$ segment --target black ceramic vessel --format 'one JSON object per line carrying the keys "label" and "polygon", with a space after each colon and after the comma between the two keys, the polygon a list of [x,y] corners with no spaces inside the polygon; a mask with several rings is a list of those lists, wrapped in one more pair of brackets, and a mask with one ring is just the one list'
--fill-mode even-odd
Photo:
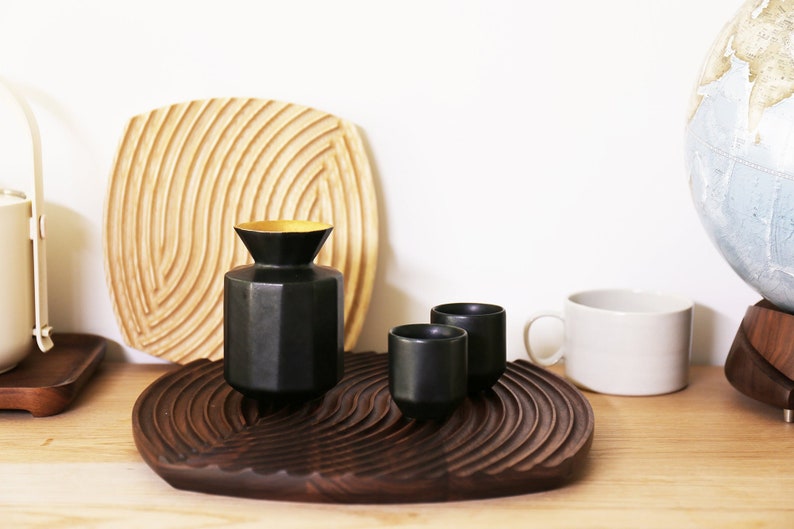
{"label": "black ceramic vessel", "polygon": [[389,388],[392,398],[405,417],[423,420],[442,419],[452,413],[465,398],[467,390],[467,334],[460,328],[443,325],[421,323],[397,326],[390,330],[388,342],[389,358]]}
{"label": "black ceramic vessel", "polygon": [[343,275],[333,268],[316,265],[312,262],[332,230],[330,225],[306,221],[261,221],[240,224],[234,228],[254,259],[254,264],[236,268],[226,273],[224,284],[224,376],[228,384],[247,396],[260,400],[305,400],[322,394],[337,384],[343,374]]}
{"label": "black ceramic vessel", "polygon": [[448,303],[431,308],[431,322],[461,327],[468,332],[468,392],[476,392],[491,388],[498,380],[506,369],[506,311],[498,305],[482,303]]}

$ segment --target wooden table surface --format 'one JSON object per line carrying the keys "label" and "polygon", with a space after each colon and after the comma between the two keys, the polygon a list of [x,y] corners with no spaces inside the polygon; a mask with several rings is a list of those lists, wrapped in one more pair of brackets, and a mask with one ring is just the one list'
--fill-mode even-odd
{"label": "wooden table surface", "polygon": [[0,518],[2,527],[115,528],[191,527],[321,528],[434,527],[536,527],[673,528],[702,527],[727,528],[794,527],[794,473],[790,467],[794,456],[794,424],[783,423],[782,412],[752,401],[735,391],[727,382],[720,367],[693,367],[690,387],[678,393],[656,397],[619,397],[585,393],[595,412],[595,436],[583,476],[563,489],[515,497],[440,504],[378,505],[327,505],[251,500],[180,491],[170,487],[143,462],[133,443],[130,412],[139,393],[172,366],[115,363],[107,362],[66,412],[49,418],[34,418],[25,412],[0,411]]}

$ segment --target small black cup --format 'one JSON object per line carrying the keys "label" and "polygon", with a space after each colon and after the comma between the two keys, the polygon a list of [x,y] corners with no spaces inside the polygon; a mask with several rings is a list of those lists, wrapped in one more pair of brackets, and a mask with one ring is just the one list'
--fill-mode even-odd
{"label": "small black cup", "polygon": [[446,325],[420,323],[397,326],[390,330],[388,343],[389,357],[389,389],[393,400],[405,417],[423,420],[442,419],[451,414],[464,399],[467,392],[467,333],[462,329]]}
{"label": "small black cup", "polygon": [[476,392],[491,388],[498,380],[506,369],[506,311],[498,305],[479,303],[448,303],[431,308],[431,322],[459,327],[467,331],[468,335],[468,392]]}

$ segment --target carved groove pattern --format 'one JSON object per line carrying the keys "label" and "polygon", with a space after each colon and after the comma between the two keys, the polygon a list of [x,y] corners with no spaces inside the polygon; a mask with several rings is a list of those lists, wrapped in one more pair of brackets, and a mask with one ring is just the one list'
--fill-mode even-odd
{"label": "carved groove pattern", "polygon": [[134,117],[126,127],[112,171],[107,197],[104,232],[106,273],[114,309],[126,344],[151,354],[180,363],[201,358],[218,359],[223,356],[222,317],[223,274],[230,269],[251,260],[232,228],[239,222],[267,219],[306,219],[332,224],[335,229],[317,259],[317,263],[333,266],[345,275],[345,350],[354,349],[369,304],[377,256],[377,207],[370,168],[361,139],[353,124],[311,108],[269,100],[230,98],[193,101],[162,108]]}
{"label": "carved groove pattern", "polygon": [[518,494],[558,487],[573,479],[583,464],[592,439],[594,419],[590,405],[578,390],[557,376],[522,360],[509,363],[505,374],[492,390],[469,398],[444,422],[420,422],[403,418],[388,392],[387,355],[381,353],[346,354],[346,377],[322,398],[300,405],[274,405],[261,409],[225,384],[222,362],[196,361],[163,376],[142,393],[133,409],[133,432],[136,444],[146,462],[173,487],[218,494],[280,500],[349,503],[386,503],[446,501]]}

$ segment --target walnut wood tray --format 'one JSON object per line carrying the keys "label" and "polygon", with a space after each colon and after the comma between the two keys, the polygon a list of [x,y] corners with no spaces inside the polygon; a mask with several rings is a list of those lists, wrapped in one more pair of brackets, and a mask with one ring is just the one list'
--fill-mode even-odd
{"label": "walnut wood tray", "polygon": [[586,398],[568,382],[523,360],[510,363],[504,375],[492,390],[468,398],[445,422],[420,422],[403,418],[388,392],[387,355],[381,353],[346,354],[346,377],[325,396],[305,404],[260,407],[225,384],[222,361],[196,360],[159,378],[140,395],[133,409],[133,436],[143,458],[152,469],[175,488],[235,496],[279,500],[338,503],[389,503],[450,501],[520,494],[560,487],[576,477],[582,467],[591,444],[595,417]]}
{"label": "walnut wood tray", "polygon": [[105,356],[106,340],[98,336],[82,334],[57,334],[54,338],[55,346],[46,353],[39,352],[35,342],[31,340],[31,351],[16,368],[0,375],[0,410],[25,410],[37,417],[55,415],[65,410],[93,374]]}

